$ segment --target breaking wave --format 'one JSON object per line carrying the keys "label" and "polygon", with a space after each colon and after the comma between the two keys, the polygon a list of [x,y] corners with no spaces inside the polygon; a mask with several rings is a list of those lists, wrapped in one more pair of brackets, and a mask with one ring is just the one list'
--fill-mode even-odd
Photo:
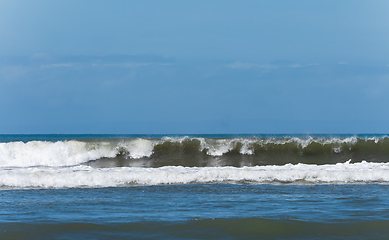
{"label": "breaking wave", "polygon": [[292,184],[377,183],[389,184],[389,139],[385,136],[367,138],[353,137],[335,138],[305,137],[261,138],[251,137],[217,138],[195,137],[131,138],[65,140],[61,141],[13,141],[0,143],[0,188],[63,188],[86,187],[109,187],[141,185],[208,183],[224,183],[269,184],[288,183]]}
{"label": "breaking wave", "polygon": [[364,160],[370,162],[389,162],[389,141],[388,137],[360,138],[356,137],[340,138],[299,138],[295,137],[289,138],[272,138],[268,139],[258,138],[218,138],[184,137],[176,138],[167,137],[158,139],[139,138],[121,139],[105,139],[75,140],[51,142],[47,141],[12,142],[0,143],[0,167],[67,166],[72,166],[83,164],[95,167],[131,167],[135,166],[152,167],[174,166],[195,167],[218,166],[233,166],[237,167],[248,166],[277,165],[304,163],[309,164],[334,164],[346,161],[350,158],[352,162],[360,162]]}

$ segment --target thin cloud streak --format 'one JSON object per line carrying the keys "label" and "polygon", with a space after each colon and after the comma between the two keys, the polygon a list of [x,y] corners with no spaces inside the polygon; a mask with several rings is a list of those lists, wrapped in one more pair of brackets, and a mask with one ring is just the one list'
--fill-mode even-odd
{"label": "thin cloud streak", "polygon": [[276,69],[280,67],[276,65],[266,64],[260,65],[262,64],[258,64],[243,62],[236,62],[226,65],[226,67],[236,69],[247,69],[254,68],[271,69]]}
{"label": "thin cloud streak", "polygon": [[318,66],[321,64],[315,63],[312,63],[308,64],[293,64],[288,67],[295,68],[307,67],[314,66]]}
{"label": "thin cloud streak", "polygon": [[76,64],[68,63],[58,63],[54,64],[49,64],[41,65],[41,68],[59,68],[63,67],[68,68],[72,67]]}

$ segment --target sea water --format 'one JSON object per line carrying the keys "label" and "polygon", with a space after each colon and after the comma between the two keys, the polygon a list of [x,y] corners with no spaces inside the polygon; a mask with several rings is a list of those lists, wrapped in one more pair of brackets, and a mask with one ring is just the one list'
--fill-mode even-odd
{"label": "sea water", "polygon": [[367,239],[385,239],[389,237],[389,138],[385,135],[142,135],[0,135],[0,239]]}

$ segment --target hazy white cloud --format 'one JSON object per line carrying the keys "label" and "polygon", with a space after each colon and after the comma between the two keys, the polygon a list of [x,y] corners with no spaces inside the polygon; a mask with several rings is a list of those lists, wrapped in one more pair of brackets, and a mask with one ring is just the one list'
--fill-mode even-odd
{"label": "hazy white cloud", "polygon": [[78,67],[88,67],[92,66],[93,67],[108,67],[129,68],[134,68],[150,66],[164,66],[173,65],[170,63],[163,63],[143,62],[125,62],[119,63],[121,62],[117,63],[62,63],[44,64],[40,66],[42,69],[59,68],[69,68],[77,66]]}
{"label": "hazy white cloud", "polygon": [[11,81],[15,79],[17,79],[25,75],[31,71],[31,68],[23,66],[4,66],[0,68],[0,80]]}
{"label": "hazy white cloud", "polygon": [[349,63],[345,61],[341,61],[337,63],[340,65],[348,65]]}
{"label": "hazy white cloud", "polygon": [[254,68],[271,69],[276,69],[279,67],[276,65],[266,64],[260,65],[262,64],[257,64],[241,62],[236,62],[226,65],[226,67],[236,69],[247,69]]}
{"label": "hazy white cloud", "polygon": [[49,57],[49,55],[45,53],[37,53],[33,55],[29,58],[33,60],[42,59],[48,59]]}
{"label": "hazy white cloud", "polygon": [[136,62],[128,62],[126,63],[110,63],[104,64],[101,66],[110,67],[116,67],[133,68],[142,67],[152,65],[153,63]]}
{"label": "hazy white cloud", "polygon": [[65,67],[69,67],[67,68],[74,66],[74,64],[70,63],[57,63],[55,64],[49,64],[41,65],[41,68],[56,68]]}
{"label": "hazy white cloud", "polygon": [[288,67],[294,68],[307,67],[313,66],[317,66],[321,64],[315,63],[311,63],[309,64],[293,64]]}
{"label": "hazy white cloud", "polygon": [[164,66],[173,65],[170,63],[162,63],[144,62],[124,62],[122,63],[107,63],[103,64],[93,63],[92,66],[97,67],[112,67],[129,68],[133,68],[151,66]]}
{"label": "hazy white cloud", "polygon": [[277,69],[281,67],[299,68],[304,67],[316,66],[321,65],[317,63],[301,64],[297,63],[289,65],[290,66],[281,66],[273,64],[258,64],[242,62],[236,62],[226,65],[227,67],[235,69],[249,69],[253,68],[272,69]]}
{"label": "hazy white cloud", "polygon": [[[123,63],[108,63],[100,65],[100,66],[109,67],[117,67],[130,68],[134,68],[148,66],[153,65],[153,63],[139,62],[127,62]],[[99,66],[98,64],[94,64],[94,66]]]}
{"label": "hazy white cloud", "polygon": [[298,68],[303,66],[300,64],[293,64],[288,67],[294,68]]}

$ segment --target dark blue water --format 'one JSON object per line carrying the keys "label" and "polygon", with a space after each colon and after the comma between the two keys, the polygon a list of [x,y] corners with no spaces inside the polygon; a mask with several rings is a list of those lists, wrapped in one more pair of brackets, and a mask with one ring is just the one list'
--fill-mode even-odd
{"label": "dark blue water", "polygon": [[[20,231],[38,238],[70,238],[82,239],[90,237],[105,239],[112,237],[124,238],[128,237],[151,238],[185,238],[193,235],[185,235],[186,231],[195,231],[199,238],[228,238],[235,235],[236,239],[257,237],[284,238],[295,237],[309,239],[313,237],[321,239],[343,237],[351,239],[360,236],[368,236],[382,237],[389,233],[383,225],[389,224],[389,186],[370,184],[334,185],[246,185],[224,184],[194,184],[192,185],[180,185],[79,189],[51,189],[5,190],[0,192],[0,239],[16,237]],[[263,224],[279,230],[270,231],[263,229]],[[239,233],[241,225],[249,226],[247,231]],[[292,227],[306,229],[299,232],[291,231]],[[237,232],[231,233],[234,224],[238,227]],[[365,231],[355,231],[355,226]],[[41,231],[47,228],[51,231]],[[155,229],[151,233],[148,229]],[[286,231],[288,235],[282,235]]]}
{"label": "dark blue water", "polygon": [[325,222],[331,220],[348,220],[352,219],[369,220],[382,220],[389,219],[389,185],[364,184],[356,185],[310,185],[306,186],[292,185],[246,185],[224,184],[195,184],[188,185],[145,186],[139,187],[105,188],[71,189],[51,189],[7,190],[0,192],[1,222],[14,221],[34,222],[45,221],[68,222],[67,221],[105,223],[151,221],[177,221],[198,219],[256,217],[271,219],[289,219]]}

